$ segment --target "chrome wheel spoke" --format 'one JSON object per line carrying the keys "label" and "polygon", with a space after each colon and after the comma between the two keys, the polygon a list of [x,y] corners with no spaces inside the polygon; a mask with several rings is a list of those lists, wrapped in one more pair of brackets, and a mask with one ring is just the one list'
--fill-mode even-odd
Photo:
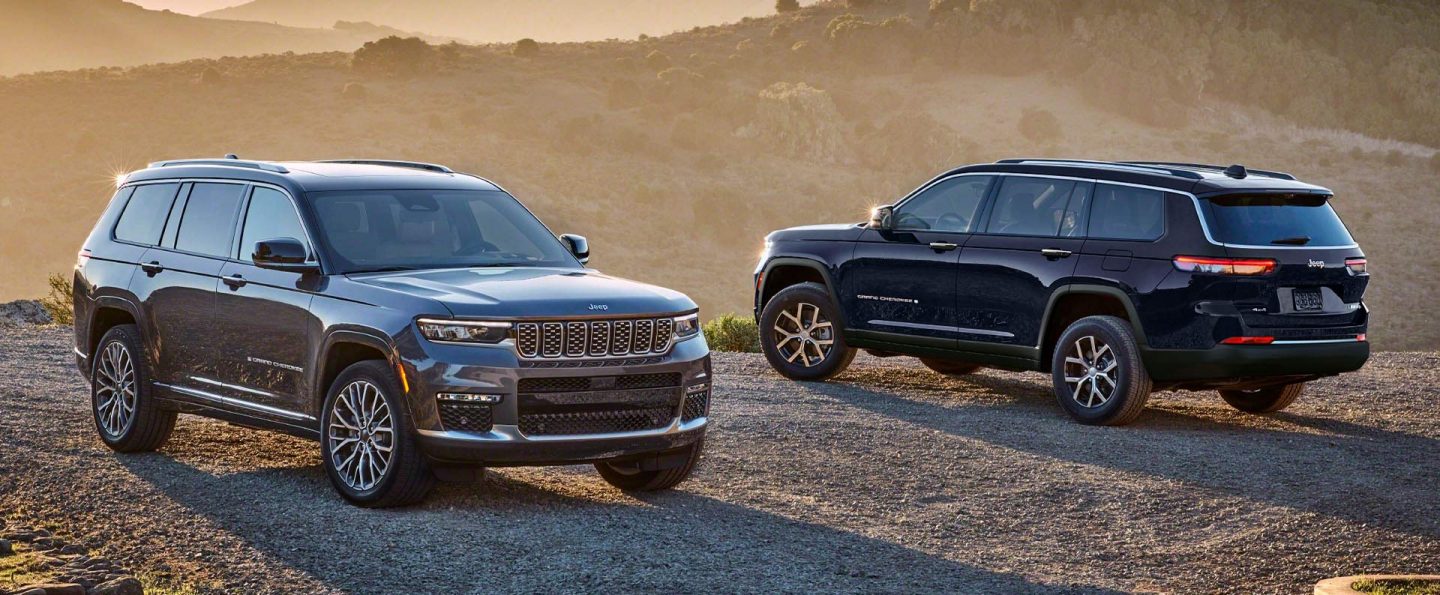
{"label": "chrome wheel spoke", "polygon": [[97,423],[104,434],[113,439],[121,438],[132,424],[138,403],[137,371],[132,357],[127,347],[119,341],[111,341],[100,350],[94,381],[94,411]]}
{"label": "chrome wheel spoke", "polygon": [[1097,336],[1087,335],[1076,340],[1073,344],[1073,351],[1065,357],[1063,366],[1060,372],[1067,386],[1072,386],[1071,397],[1075,403],[1087,408],[1103,406],[1109,401],[1118,387],[1117,381],[1112,374],[1119,368],[1118,359],[1112,348]]}
{"label": "chrome wheel spoke", "polygon": [[390,466],[395,440],[395,431],[392,413],[379,386],[364,380],[356,380],[341,390],[329,412],[330,426],[328,441],[330,456],[337,474],[351,489],[362,491],[372,489],[384,479]]}

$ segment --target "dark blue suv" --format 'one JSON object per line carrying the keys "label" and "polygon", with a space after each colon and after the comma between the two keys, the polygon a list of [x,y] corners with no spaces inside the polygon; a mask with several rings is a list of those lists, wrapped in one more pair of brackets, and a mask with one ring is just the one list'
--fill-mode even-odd
{"label": "dark blue suv", "polygon": [[1361,299],[1369,279],[1364,255],[1330,205],[1333,192],[1278,172],[1184,163],[1015,159],[958,168],[935,178],[893,205],[875,208],[868,223],[799,227],[771,233],[755,274],[755,306],[765,354],[777,372],[797,380],[821,380],[842,372],[859,348],[879,356],[912,355],[940,374],[962,375],[983,367],[1050,372],[1057,398],[1068,413],[1083,423],[1117,425],[1134,421],[1155,389],[1217,390],[1230,405],[1247,412],[1276,412],[1296,400],[1309,380],[1359,369],[1369,356],[1366,334],[1368,310]]}

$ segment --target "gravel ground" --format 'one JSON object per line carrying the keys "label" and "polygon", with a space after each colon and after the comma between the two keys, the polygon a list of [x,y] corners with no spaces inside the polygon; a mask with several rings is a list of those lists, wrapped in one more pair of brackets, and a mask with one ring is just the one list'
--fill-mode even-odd
{"label": "gravel ground", "polygon": [[1045,376],[987,372],[961,380],[941,378],[906,359],[858,358],[851,371],[830,384],[795,384],[777,377],[758,355],[717,354],[717,394],[706,460],[691,481],[669,493],[632,498],[609,487],[588,467],[499,470],[477,485],[442,485],[422,507],[376,512],[349,507],[330,491],[314,443],[185,416],[169,444],[157,454],[112,455],[93,434],[83,382],[72,366],[68,329],[0,330],[0,516],[56,526],[139,572],[211,590],[258,592],[722,591],[1191,592],[1299,593],[1321,578],[1365,572],[1440,572],[1440,424],[1434,387],[1440,385],[1440,353],[1383,353],[1359,373],[1318,382],[1291,410],[1267,418],[1239,414],[1210,393],[1159,393],[1136,425],[1101,429],[1071,423],[1052,401]]}

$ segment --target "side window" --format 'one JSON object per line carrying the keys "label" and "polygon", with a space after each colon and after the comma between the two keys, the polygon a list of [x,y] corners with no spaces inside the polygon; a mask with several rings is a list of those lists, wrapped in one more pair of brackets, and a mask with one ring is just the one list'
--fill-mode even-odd
{"label": "side window", "polygon": [[1090,238],[1105,239],[1150,241],[1160,238],[1164,232],[1164,193],[1156,190],[1105,184],[1098,184],[1095,189],[1088,234]]}
{"label": "side window", "polygon": [[1003,180],[988,221],[986,232],[998,234],[1056,237],[1061,227],[1072,193],[1076,185],[1075,181],[1021,176],[1007,176]]}
{"label": "side window", "polygon": [[308,252],[313,255],[304,228],[290,199],[283,193],[270,188],[257,187],[253,190],[242,229],[240,251],[240,260],[250,262],[257,242],[268,240],[288,238],[297,240],[306,246]]}
{"label": "side window", "polygon": [[922,230],[965,233],[972,231],[975,217],[993,176],[958,176],[935,184],[904,203],[895,213],[895,228],[901,230]]}
{"label": "side window", "polygon": [[196,183],[193,187],[183,213],[176,241],[176,248],[180,250],[218,257],[229,257],[240,204],[245,188],[243,184]]}
{"label": "side window", "polygon": [[172,202],[176,195],[179,184],[148,184],[136,186],[118,221],[114,231],[114,237],[119,240],[150,245],[158,245]]}
{"label": "side window", "polygon": [[1088,183],[1078,183],[1072,193],[1062,221],[1059,236],[1068,238],[1081,237],[1086,234],[1090,201],[1093,193],[1094,184]]}

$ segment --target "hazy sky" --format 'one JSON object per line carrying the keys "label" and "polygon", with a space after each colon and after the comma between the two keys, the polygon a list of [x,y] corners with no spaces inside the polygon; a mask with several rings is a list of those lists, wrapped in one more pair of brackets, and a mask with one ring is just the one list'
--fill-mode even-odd
{"label": "hazy sky", "polygon": [[133,3],[150,9],[159,10],[168,9],[173,11],[192,15],[244,3],[247,0],[127,0]]}

